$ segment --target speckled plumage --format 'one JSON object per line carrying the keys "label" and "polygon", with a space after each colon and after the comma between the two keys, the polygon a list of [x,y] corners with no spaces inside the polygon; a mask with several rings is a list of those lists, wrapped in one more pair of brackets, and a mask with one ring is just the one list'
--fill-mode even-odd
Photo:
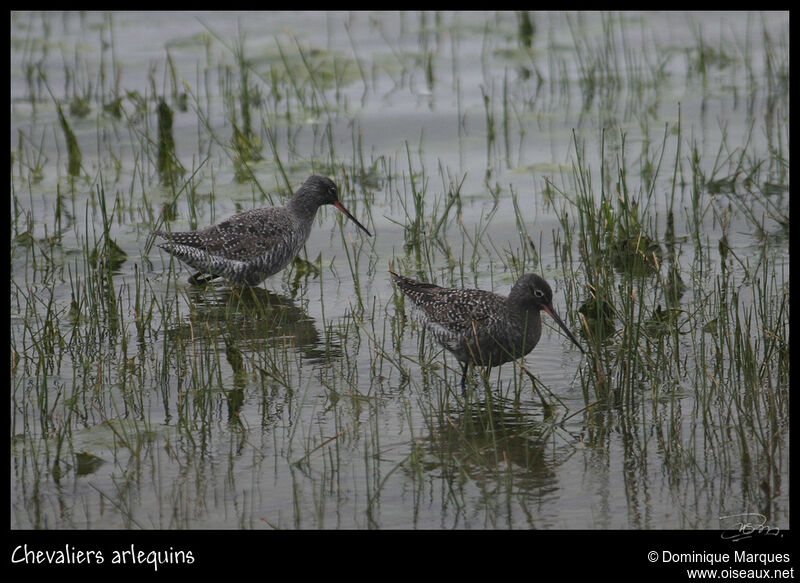
{"label": "speckled plumage", "polygon": [[573,342],[583,351],[578,343],[552,308],[552,290],[544,279],[534,274],[525,274],[515,283],[508,297],[484,290],[447,288],[419,281],[390,272],[395,283],[405,296],[411,300],[423,325],[434,337],[437,342],[452,353],[462,365],[462,388],[466,387],[466,375],[469,364],[492,367],[523,357],[533,350],[540,339],[542,327],[540,310],[545,310],[562,328]]}
{"label": "speckled plumage", "polygon": [[370,233],[338,202],[338,189],[330,179],[312,174],[304,183],[285,206],[254,209],[239,213],[217,224],[196,231],[176,232],[154,231],[155,235],[162,237],[167,240],[157,245],[200,272],[189,281],[196,280],[198,275],[207,274],[213,277],[223,277],[236,284],[255,286],[268,277],[280,271],[292,261],[308,239],[317,209],[324,204],[333,204],[370,236]]}

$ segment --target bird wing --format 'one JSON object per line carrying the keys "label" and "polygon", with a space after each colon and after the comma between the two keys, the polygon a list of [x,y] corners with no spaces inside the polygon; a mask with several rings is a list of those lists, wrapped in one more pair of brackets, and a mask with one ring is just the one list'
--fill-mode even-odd
{"label": "bird wing", "polygon": [[446,316],[442,324],[461,334],[466,330],[474,330],[476,326],[483,329],[491,319],[496,317],[505,304],[504,298],[494,293],[482,290],[472,289],[465,290],[446,290],[441,299],[450,308],[445,311]]}
{"label": "bird wing", "polygon": [[279,208],[271,207],[263,209],[255,209],[237,214],[217,224],[198,231],[165,233],[158,233],[169,241],[164,246],[183,245],[204,251],[211,255],[237,261],[248,261],[260,256],[279,245],[283,245],[296,234],[296,228],[290,217]]}
{"label": "bird wing", "polygon": [[421,314],[423,323],[442,343],[449,344],[454,341],[475,336],[483,336],[488,332],[492,319],[497,317],[499,311],[504,308],[504,298],[496,294],[481,290],[471,290],[440,288],[434,290],[428,290],[423,301],[416,300],[412,294],[408,294]]}

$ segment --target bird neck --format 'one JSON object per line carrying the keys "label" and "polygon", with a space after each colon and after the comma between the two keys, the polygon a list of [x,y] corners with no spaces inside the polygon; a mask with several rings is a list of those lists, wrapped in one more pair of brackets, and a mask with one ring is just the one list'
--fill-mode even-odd
{"label": "bird neck", "polygon": [[310,197],[304,196],[302,190],[294,195],[286,205],[287,210],[288,210],[297,217],[309,222],[313,221],[318,207]]}
{"label": "bird neck", "polygon": [[515,305],[509,302],[509,318],[506,331],[509,349],[513,353],[515,358],[528,354],[537,344],[541,335],[541,315],[538,307],[530,302],[523,302]]}
{"label": "bird neck", "polygon": [[517,314],[522,325],[528,327],[535,326],[541,317],[540,314],[541,306],[533,301],[529,295],[527,297],[519,292],[518,288],[512,288],[507,300],[508,308],[512,314]]}
{"label": "bird neck", "polygon": [[536,327],[541,318],[541,313],[538,306],[528,305],[522,308],[519,312],[522,316],[520,320],[523,326],[529,329]]}

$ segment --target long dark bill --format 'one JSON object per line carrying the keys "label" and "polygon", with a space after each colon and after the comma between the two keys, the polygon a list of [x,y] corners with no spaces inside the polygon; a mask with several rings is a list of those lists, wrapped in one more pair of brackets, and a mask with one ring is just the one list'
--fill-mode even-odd
{"label": "long dark bill", "polygon": [[347,216],[351,220],[360,228],[370,236],[372,236],[370,232],[339,202],[337,201],[333,203],[335,207]]}
{"label": "long dark bill", "polygon": [[557,314],[551,307],[547,306],[543,306],[543,308],[556,322],[562,329],[573,343],[585,354],[585,352],[577,340],[572,334],[564,323]]}

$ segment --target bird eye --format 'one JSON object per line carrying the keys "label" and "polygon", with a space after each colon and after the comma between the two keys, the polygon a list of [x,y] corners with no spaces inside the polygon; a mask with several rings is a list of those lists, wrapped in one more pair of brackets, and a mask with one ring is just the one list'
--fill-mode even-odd
{"label": "bird eye", "polygon": [[542,290],[538,289],[534,289],[534,294],[535,296],[540,298],[544,296],[544,292]]}

